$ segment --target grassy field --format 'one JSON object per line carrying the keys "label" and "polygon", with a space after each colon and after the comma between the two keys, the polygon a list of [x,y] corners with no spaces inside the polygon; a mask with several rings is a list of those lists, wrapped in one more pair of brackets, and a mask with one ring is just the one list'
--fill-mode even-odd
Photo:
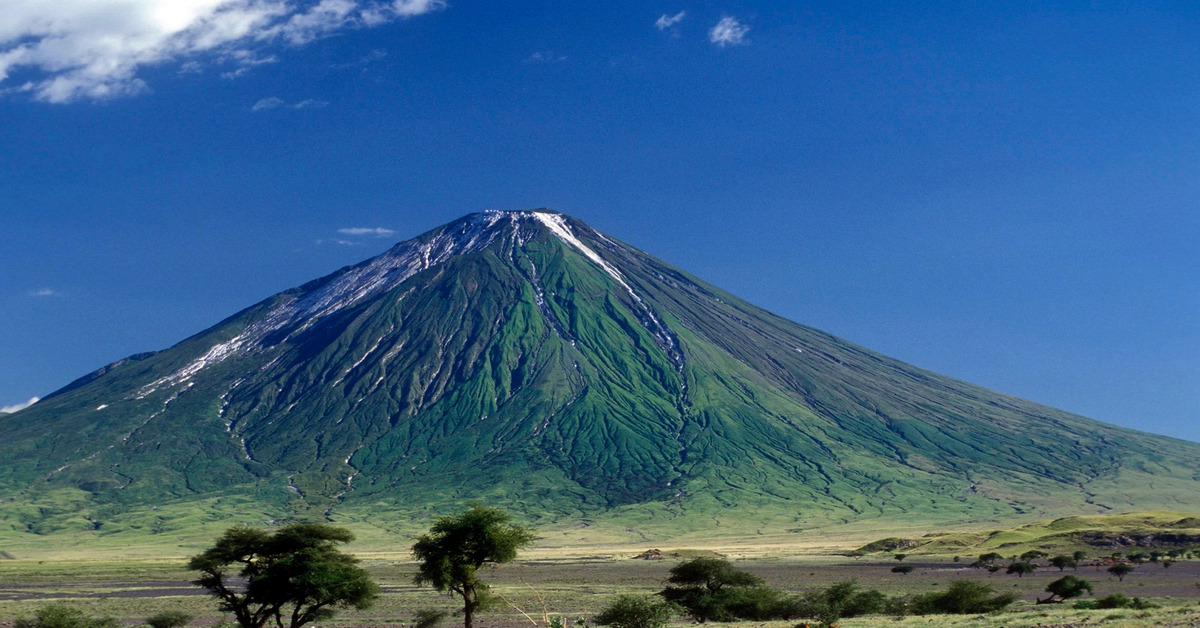
{"label": "grassy field", "polygon": [[[1036,606],[1033,601],[1049,582],[1063,574],[1049,567],[1022,578],[972,568],[945,557],[905,559],[916,570],[907,576],[891,573],[896,560],[867,557],[858,560],[811,551],[770,557],[766,551],[729,553],[738,567],[759,575],[771,586],[795,594],[850,579],[892,595],[920,593],[941,589],[957,578],[983,581],[1001,592],[1019,592],[1022,601],[1000,614],[984,616],[868,617],[843,620],[843,628],[890,626],[1066,627],[1071,626],[1200,626],[1200,561],[1181,561],[1167,569],[1157,564],[1143,565],[1121,583],[1107,575],[1102,566],[1083,566],[1070,572],[1093,581],[1096,597],[1118,592],[1150,599],[1160,607],[1148,610],[1085,611],[1072,609],[1069,604]],[[136,625],[155,612],[180,609],[197,617],[193,625],[212,625],[222,618],[211,599],[187,582],[190,576],[176,560],[101,562],[0,560],[0,627],[19,617],[28,617],[40,606],[50,602],[68,602],[97,615],[112,615],[127,625]],[[645,548],[608,548],[588,554],[545,546],[524,553],[516,563],[489,568],[485,576],[501,596],[530,614],[540,625],[543,607],[572,621],[593,616],[619,593],[652,593],[661,589],[669,569],[682,558],[650,561],[631,558]],[[401,557],[364,556],[364,563],[384,589],[379,602],[369,611],[342,614],[327,627],[408,626],[419,609],[455,610],[455,600],[411,583],[416,566]],[[503,604],[478,618],[478,626],[506,628],[532,625],[530,620]],[[797,621],[741,624],[775,628],[792,628]],[[685,557],[709,549],[682,551]],[[444,626],[453,626],[457,618],[451,617]]]}

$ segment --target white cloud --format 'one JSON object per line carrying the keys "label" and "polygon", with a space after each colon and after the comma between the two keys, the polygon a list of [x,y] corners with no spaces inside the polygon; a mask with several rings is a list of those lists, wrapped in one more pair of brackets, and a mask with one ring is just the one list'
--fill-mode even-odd
{"label": "white cloud", "polygon": [[220,73],[221,79],[232,80],[248,74],[252,69],[248,66],[243,66],[231,71]]}
{"label": "white cloud", "polygon": [[0,12],[0,86],[18,73],[24,82],[1,91],[30,93],[37,100],[60,103],[84,99],[103,99],[145,92],[149,87],[138,74],[147,66],[178,62],[182,72],[201,71],[203,63],[231,63],[238,67],[226,74],[236,75],[243,68],[275,60],[273,56],[260,56],[261,48],[281,43],[299,46],[343,29],[369,27],[446,8],[445,0],[172,0],[3,0]]}
{"label": "white cloud", "polygon": [[655,22],[655,26],[660,30],[664,31],[675,26],[683,20],[686,15],[686,11],[681,11],[672,17],[664,14]]}
{"label": "white cloud", "polygon": [[277,97],[273,96],[260,99],[251,107],[251,111],[260,111],[281,108],[297,109],[318,108],[327,106],[329,102],[311,99],[302,100],[294,104],[289,104],[285,101]]}
{"label": "white cloud", "polygon": [[38,402],[40,398],[35,396],[30,399],[26,402],[0,407],[0,413],[13,413],[24,409]]}
{"label": "white cloud", "polygon": [[709,38],[710,42],[720,47],[724,47],[734,45],[744,45],[749,43],[746,36],[750,28],[740,23],[736,18],[725,16],[709,31]]}
{"label": "white cloud", "polygon": [[42,288],[32,292],[32,296],[43,297],[55,296],[59,294],[54,290],[49,288]]}
{"label": "white cloud", "polygon": [[282,99],[275,97],[268,97],[259,100],[251,107],[252,111],[257,111],[273,109],[285,105],[285,103]]}
{"label": "white cloud", "polygon": [[356,227],[354,228],[346,228],[338,229],[338,232],[345,235],[358,236],[364,236],[387,237],[394,235],[395,231],[391,229],[383,228],[370,228]]}

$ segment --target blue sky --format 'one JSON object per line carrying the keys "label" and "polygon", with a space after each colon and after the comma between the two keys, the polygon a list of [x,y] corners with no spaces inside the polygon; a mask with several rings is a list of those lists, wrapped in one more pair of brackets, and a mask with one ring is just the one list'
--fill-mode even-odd
{"label": "blue sky", "polygon": [[1200,441],[1200,6],[1193,2],[605,2],[601,3],[329,0],[14,0],[0,15],[0,404],[14,407],[127,354],[164,348],[265,297],[383,251],[389,245],[473,211],[551,206],[783,315],[932,370],[1117,424]]}

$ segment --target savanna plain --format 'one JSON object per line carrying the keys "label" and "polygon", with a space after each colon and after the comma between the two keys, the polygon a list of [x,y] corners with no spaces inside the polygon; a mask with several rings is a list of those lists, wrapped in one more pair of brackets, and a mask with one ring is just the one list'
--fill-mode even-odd
{"label": "savanna plain", "polygon": [[[595,625],[594,617],[621,594],[646,595],[662,591],[672,568],[692,558],[721,556],[785,594],[802,596],[850,580],[863,590],[877,590],[890,597],[919,595],[944,590],[954,581],[965,580],[986,584],[998,594],[1013,593],[1020,598],[1002,611],[981,614],[905,616],[878,614],[841,619],[835,624],[844,628],[930,626],[1063,628],[1088,626],[1149,627],[1200,626],[1200,548],[1140,563],[1121,580],[1107,572],[1114,555],[1150,555],[1152,547],[1085,548],[1088,557],[1062,570],[1049,564],[1048,557],[1033,560],[1040,568],[1024,577],[972,565],[980,553],[1004,544],[998,564],[1009,564],[1019,553],[1049,542],[1042,528],[1026,526],[1002,531],[929,534],[914,549],[868,545],[862,532],[843,539],[834,528],[784,538],[697,539],[687,547],[656,547],[647,544],[557,545],[543,536],[511,563],[487,566],[481,574],[496,596],[495,604],[476,617],[475,626],[503,628]],[[51,603],[69,604],[93,616],[111,616],[124,625],[144,625],[147,617],[166,611],[180,611],[194,617],[189,626],[211,626],[230,618],[218,611],[215,601],[190,581],[197,575],[186,570],[187,555],[113,559],[44,553],[30,559],[8,553],[0,562],[0,626],[9,626]],[[413,539],[397,538],[395,547],[347,545],[381,587],[381,594],[370,610],[346,610],[319,625],[353,628],[372,626],[415,626],[422,611],[446,611],[443,627],[461,626],[460,600],[414,584],[417,565],[409,551]],[[1049,583],[1071,573],[1087,580],[1095,587],[1092,594],[1057,604],[1037,604]],[[1077,600],[1097,600],[1116,592],[1145,601],[1144,608],[1076,609]],[[817,621],[800,618],[765,622],[735,622],[740,626],[779,628],[822,625]],[[1051,553],[1065,552],[1076,543],[1059,538]],[[644,559],[647,550],[660,550],[661,559]],[[675,626],[694,623],[686,617],[675,617]],[[893,571],[899,565],[913,568],[906,574]]]}

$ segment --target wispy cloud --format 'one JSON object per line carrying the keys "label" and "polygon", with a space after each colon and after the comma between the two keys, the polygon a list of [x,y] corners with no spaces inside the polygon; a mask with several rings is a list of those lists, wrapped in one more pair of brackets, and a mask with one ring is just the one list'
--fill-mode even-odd
{"label": "wispy cloud", "polygon": [[251,108],[252,111],[258,111],[274,109],[286,105],[285,101],[277,97],[266,97],[268,98],[263,98],[256,102]]}
{"label": "wispy cloud", "polygon": [[31,397],[27,402],[0,407],[0,413],[13,413],[24,409],[38,402],[40,397]]}
{"label": "wispy cloud", "polygon": [[198,72],[205,63],[235,65],[226,75],[241,76],[239,70],[273,60],[273,55],[262,54],[268,46],[299,46],[346,29],[367,28],[440,10],[448,5],[442,0],[8,0],[0,11],[0,86],[18,69],[32,75],[29,81],[0,91],[28,93],[37,100],[56,103],[134,95],[150,88],[140,74],[146,67],[179,62],[181,72]]}
{"label": "wispy cloud", "polygon": [[735,17],[725,16],[709,31],[709,41],[719,47],[748,44],[750,42],[746,38],[750,28],[742,24]]}
{"label": "wispy cloud", "polygon": [[558,54],[552,51],[541,51],[531,54],[526,60],[528,63],[557,63],[565,61],[569,58],[564,55]]}
{"label": "wispy cloud", "polygon": [[351,228],[344,228],[338,229],[338,233],[353,236],[363,236],[388,237],[395,234],[395,230],[378,227],[374,228],[356,227]]}
{"label": "wispy cloud", "polygon": [[672,16],[664,14],[655,22],[655,26],[661,31],[672,29],[684,19],[686,15],[686,11],[682,11]]}
{"label": "wispy cloud", "polygon": [[259,66],[277,63],[279,58],[276,55],[260,56],[252,51],[244,50],[235,50],[224,58],[223,62],[235,64],[236,69],[220,73],[221,78],[229,80],[235,79],[250,73],[253,68]]}
{"label": "wispy cloud", "polygon": [[359,59],[355,61],[347,63],[333,64],[330,67],[331,69],[340,70],[351,68],[364,68],[369,65],[387,57],[387,51],[380,49],[375,49],[370,52]]}
{"label": "wispy cloud", "polygon": [[277,97],[272,96],[261,99],[251,107],[251,111],[260,111],[280,108],[297,109],[319,108],[327,106],[328,102],[319,100],[309,99],[304,100],[291,104]]}
{"label": "wispy cloud", "polygon": [[57,296],[60,294],[58,292],[50,288],[42,288],[36,290],[32,292],[32,296],[43,297]]}

